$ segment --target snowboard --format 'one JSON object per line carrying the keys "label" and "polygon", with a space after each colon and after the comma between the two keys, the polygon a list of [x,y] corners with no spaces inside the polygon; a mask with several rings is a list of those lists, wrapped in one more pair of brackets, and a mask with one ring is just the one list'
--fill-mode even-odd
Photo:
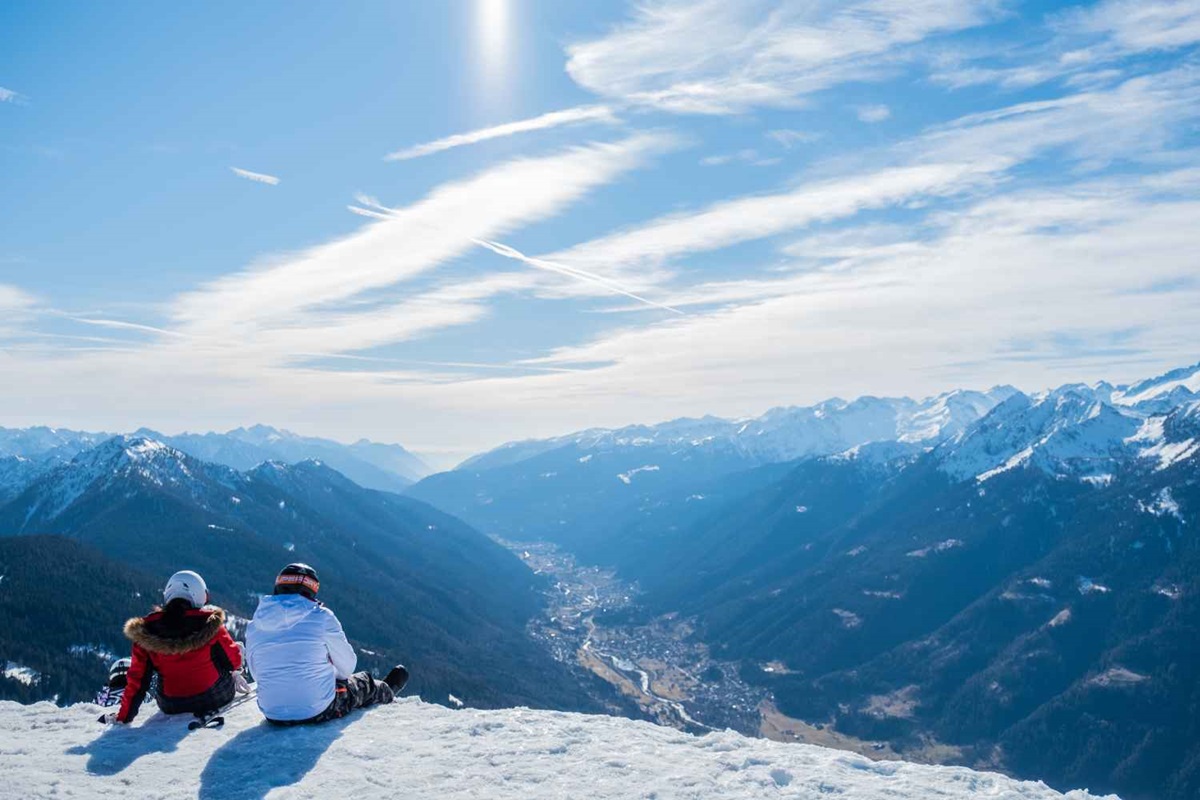
{"label": "snowboard", "polygon": [[193,720],[189,722],[187,727],[189,731],[207,728],[220,728],[225,724],[224,714],[230,710],[248,701],[256,696],[256,692],[252,688],[249,692],[237,695],[231,702],[220,708],[203,714],[197,714]]}

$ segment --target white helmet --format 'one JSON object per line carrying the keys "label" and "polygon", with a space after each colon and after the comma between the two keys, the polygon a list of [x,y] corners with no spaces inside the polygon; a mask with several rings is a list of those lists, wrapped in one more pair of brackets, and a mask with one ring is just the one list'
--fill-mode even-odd
{"label": "white helmet", "polygon": [[177,598],[182,598],[188,601],[194,608],[199,608],[205,605],[208,599],[208,590],[202,577],[196,572],[189,570],[183,570],[173,574],[168,581],[164,590],[164,602],[168,603]]}

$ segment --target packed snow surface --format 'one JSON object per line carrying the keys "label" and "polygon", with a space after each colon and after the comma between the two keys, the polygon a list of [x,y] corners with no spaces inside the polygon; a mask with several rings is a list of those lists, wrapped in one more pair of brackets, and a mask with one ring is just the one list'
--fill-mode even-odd
{"label": "packed snow surface", "polygon": [[85,704],[62,709],[46,702],[29,706],[0,702],[0,774],[4,774],[3,796],[26,798],[201,798],[205,800],[246,800],[294,798],[565,798],[853,798],[857,800],[922,800],[984,798],[991,800],[1093,799],[1084,790],[1060,794],[1043,785],[955,767],[929,767],[896,762],[873,762],[860,756],[808,745],[774,743],[725,732],[696,737],[672,729],[620,718],[516,709],[496,711],[452,710],[408,699],[316,727],[272,728],[249,703],[230,710],[224,728],[188,732],[185,719],[146,713],[131,728],[103,728],[95,721],[102,709]]}

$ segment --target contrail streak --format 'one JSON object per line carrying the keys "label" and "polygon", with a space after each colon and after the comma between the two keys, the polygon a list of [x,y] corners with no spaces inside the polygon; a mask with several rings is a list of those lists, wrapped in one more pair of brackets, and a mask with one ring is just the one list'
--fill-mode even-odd
{"label": "contrail streak", "polygon": [[548,113],[532,118],[449,136],[435,141],[406,148],[386,155],[385,161],[408,160],[462,146],[527,132],[586,122],[598,122],[612,124],[619,122],[611,109],[605,106],[582,106]]}
{"label": "contrail streak", "polygon": [[537,268],[575,278],[579,280],[597,285],[647,305],[679,315],[686,315],[683,311],[649,299],[635,293],[611,280],[584,270],[528,256],[507,245],[492,241],[477,239],[471,239],[474,243],[502,256],[520,261]]}
{"label": "contrail streak", "polygon": [[394,216],[389,213],[383,213],[370,209],[352,205],[346,205],[347,210],[357,215],[370,218],[383,220],[390,219]]}
{"label": "contrail streak", "polygon": [[280,178],[267,174],[254,172],[247,170],[231,166],[230,169],[235,175],[252,181],[274,186],[280,184]]}
{"label": "contrail streak", "polygon": [[[600,286],[612,292],[620,294],[646,305],[683,316],[685,312],[670,306],[649,299],[639,295],[610,279],[582,269],[528,256],[512,247],[493,241],[471,238],[472,242],[504,257],[520,261],[534,267],[564,275],[585,282]],[[394,218],[394,210],[382,205],[375,199],[359,193],[355,198],[361,205],[348,205],[347,210],[360,216],[384,220]]]}
{"label": "contrail streak", "polygon": [[455,361],[436,361],[363,356],[349,354],[309,352],[294,354],[307,357],[339,359],[356,361],[456,368],[515,371],[531,371],[561,373],[582,372],[578,369],[563,367],[550,367],[520,362],[500,363],[467,362]]}
{"label": "contrail streak", "polygon": [[72,316],[67,315],[67,318],[80,323],[109,328],[131,330],[181,338],[192,339],[190,335],[170,330],[142,324],[110,319],[102,319]]}

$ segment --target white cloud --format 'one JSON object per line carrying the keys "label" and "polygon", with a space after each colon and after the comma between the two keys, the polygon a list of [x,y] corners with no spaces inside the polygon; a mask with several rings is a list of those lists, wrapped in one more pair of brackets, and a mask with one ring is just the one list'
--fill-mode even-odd
{"label": "white cloud", "polygon": [[1131,59],[1150,54],[1174,51],[1200,42],[1200,6],[1193,0],[1105,0],[1091,5],[1078,6],[1050,15],[1045,28],[1025,36],[1019,46],[993,44],[974,54],[942,53],[934,64],[933,81],[957,89],[984,84],[995,84],[1007,89],[1021,89],[1060,79],[1073,86],[1108,85],[1128,77],[1129,71],[1116,68]]}
{"label": "white cloud", "polygon": [[768,237],[808,225],[845,218],[867,209],[888,207],[914,198],[952,195],[979,185],[1004,165],[990,159],[904,166],[805,184],[787,192],[722,201],[697,212],[672,215],[573,247],[547,257],[551,260],[573,266],[582,266],[644,286],[651,269],[686,254],[712,251],[743,242]]}
{"label": "white cloud", "polygon": [[1091,7],[1078,9],[1066,15],[1062,28],[1071,33],[1090,33],[1108,35],[1113,43],[1126,52],[1169,50],[1185,47],[1200,41],[1200,5],[1192,0],[1106,0]]}
{"label": "white cloud", "polygon": [[0,102],[17,102],[22,99],[22,95],[12,90],[0,86]]}
{"label": "white cloud", "polygon": [[488,300],[501,293],[526,288],[530,282],[520,274],[500,273],[462,283],[447,283],[426,291],[419,291],[400,301],[362,309],[355,308],[337,311],[314,312],[298,315],[287,323],[261,328],[251,338],[240,343],[242,357],[256,354],[270,362],[281,364],[337,355],[415,339],[439,330],[466,325],[482,319],[488,312]]}
{"label": "white cloud", "polygon": [[808,131],[785,129],[777,129],[766,132],[766,136],[785,148],[790,148],[798,144],[806,144],[815,142],[822,138],[820,134]]}
{"label": "white cloud", "polygon": [[809,94],[846,81],[869,78],[892,67],[904,49],[934,35],[974,26],[986,20],[996,5],[994,0],[852,0],[838,3],[789,0],[730,2],[723,0],[652,0],[637,6],[632,20],[599,39],[569,45],[567,71],[578,84],[603,96],[677,112],[721,114],[742,112],[758,106],[795,107]]}
{"label": "white cloud", "polygon": [[952,89],[962,89],[967,87],[985,84],[996,84],[1006,89],[1023,89],[1063,76],[1064,70],[1056,64],[1026,64],[1014,66],[996,67],[969,66],[958,62],[943,65],[932,75],[933,81]]}
{"label": "white cloud", "polygon": [[4,347],[4,339],[13,336],[22,335],[30,324],[38,305],[38,299],[27,292],[15,286],[0,283],[0,348]]}
{"label": "white cloud", "polygon": [[789,191],[722,201],[699,211],[676,213],[589,241],[546,257],[569,266],[584,267],[643,290],[676,274],[664,268],[673,260],[856,215],[863,211],[949,197],[989,186],[1014,167],[1055,148],[1085,165],[1105,163],[1114,158],[1155,157],[1167,146],[1183,122],[1200,116],[1200,73],[1185,69],[1136,78],[1108,91],[1084,92],[1051,100],[1020,104],[962,118],[890,149],[887,165],[803,183]]}
{"label": "white cloud", "polygon": [[[379,220],[346,237],[294,254],[281,256],[177,297],[170,308],[174,331],[219,342],[261,343],[273,352],[320,347],[328,351],[349,350],[404,338],[414,331],[403,323],[389,324],[390,314],[420,320],[417,329],[424,332],[434,327],[437,309],[426,305],[372,308],[382,291],[426,273],[473,249],[472,239],[495,237],[554,215],[594,189],[641,165],[655,154],[673,146],[673,138],[660,134],[643,134],[612,143],[575,147],[547,157],[509,161],[465,180],[440,186],[425,198],[405,208],[388,209],[364,195],[352,210]],[[473,298],[459,295],[454,303],[440,289],[432,298],[443,303],[445,325],[460,324],[479,313]],[[512,287],[485,281],[478,284],[492,293]],[[304,329],[322,332],[314,340]]]}
{"label": "white cloud", "polygon": [[856,115],[859,120],[866,123],[876,123],[884,121],[891,117],[891,110],[887,105],[879,104],[875,105],[860,106],[856,110]]}
{"label": "white cloud", "polygon": [[37,304],[34,296],[15,286],[0,283],[0,312],[7,312],[27,309]]}
{"label": "white cloud", "polygon": [[405,148],[388,154],[384,159],[391,161],[414,159],[454,148],[517,134],[588,122],[595,122],[612,124],[619,121],[611,109],[603,104],[573,108],[547,113],[540,116],[446,137],[438,140]]}
{"label": "white cloud", "polygon": [[735,152],[709,156],[702,158],[699,163],[703,166],[722,166],[735,163],[742,163],[754,166],[770,166],[780,163],[781,159],[774,157],[769,158],[761,156],[758,151],[752,148],[747,148]]}
{"label": "white cloud", "polygon": [[1064,154],[1092,166],[1105,164],[1114,159],[1135,160],[1155,160],[1168,149],[1185,125],[1200,114],[1200,70],[1182,68],[1135,77],[1110,88],[1081,92],[1049,100],[1017,104],[991,112],[971,115],[939,128],[918,140],[918,146],[928,156],[969,158],[1000,155],[1020,162],[1053,148],[1064,148]]}
{"label": "white cloud", "polygon": [[276,185],[280,183],[280,178],[266,174],[254,172],[230,166],[230,170],[236,175],[245,179],[269,185]]}

